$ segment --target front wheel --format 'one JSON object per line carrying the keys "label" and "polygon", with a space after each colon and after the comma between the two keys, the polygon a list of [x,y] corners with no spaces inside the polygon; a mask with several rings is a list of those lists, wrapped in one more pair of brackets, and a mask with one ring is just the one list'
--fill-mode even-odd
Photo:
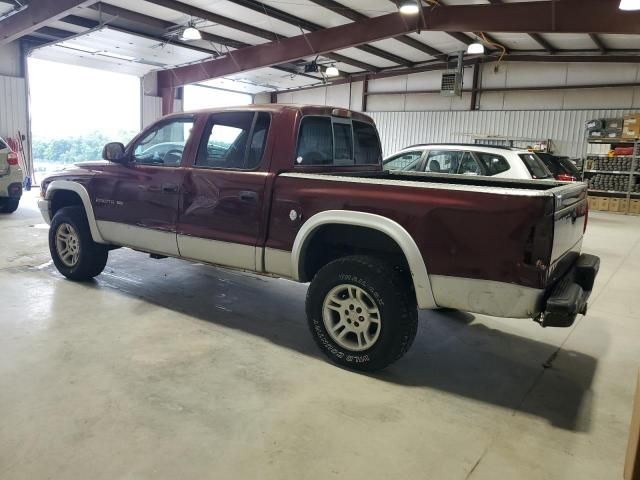
{"label": "front wheel", "polygon": [[95,243],[92,238],[88,222],[83,208],[78,206],[61,208],[54,216],[51,223],[49,233],[49,248],[54,263],[59,272],[69,279],[79,281],[89,280],[102,272],[106,264],[108,256],[108,247]]}
{"label": "front wheel", "polygon": [[348,368],[363,371],[374,371],[382,369],[399,359],[408,351],[417,333],[417,308],[407,277],[385,261],[369,256],[350,256],[333,261],[322,268],[312,281],[307,296],[306,306],[308,322],[315,341],[332,362]]}

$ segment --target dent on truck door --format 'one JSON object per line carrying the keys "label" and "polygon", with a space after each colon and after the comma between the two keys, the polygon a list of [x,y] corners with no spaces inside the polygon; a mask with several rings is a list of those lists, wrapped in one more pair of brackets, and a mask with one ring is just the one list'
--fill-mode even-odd
{"label": "dent on truck door", "polygon": [[193,167],[188,169],[185,174],[183,197],[178,225],[178,245],[182,256],[210,263],[252,270],[256,269],[256,258],[257,242],[260,234],[267,170],[261,164],[270,121],[270,114],[249,112],[226,112],[212,115],[204,131]]}
{"label": "dent on truck door", "polygon": [[178,209],[184,170],[181,166],[183,155],[186,151],[194,121],[190,116],[164,121],[152,128],[136,142],[131,151],[131,161],[123,165],[113,163],[108,165],[104,169],[92,182],[96,217],[101,234],[107,241],[152,252],[178,256],[176,233]]}

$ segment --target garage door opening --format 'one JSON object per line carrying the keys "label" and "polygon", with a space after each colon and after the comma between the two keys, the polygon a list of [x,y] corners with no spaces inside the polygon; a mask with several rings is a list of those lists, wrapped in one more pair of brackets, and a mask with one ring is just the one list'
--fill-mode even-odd
{"label": "garage door opening", "polygon": [[141,97],[140,80],[137,76],[54,62],[33,58],[28,59],[31,121],[32,151],[36,183],[51,172],[73,163],[100,159],[104,144],[111,141],[119,141],[126,144],[141,129],[140,104]]}

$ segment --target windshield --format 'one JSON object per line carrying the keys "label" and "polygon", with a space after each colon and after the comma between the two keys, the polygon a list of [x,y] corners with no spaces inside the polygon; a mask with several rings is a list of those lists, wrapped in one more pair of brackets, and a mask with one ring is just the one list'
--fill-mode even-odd
{"label": "windshield", "polygon": [[521,154],[519,155],[522,160],[530,173],[533,179],[543,179],[554,178],[543,162],[538,156],[532,153],[528,153],[526,154]]}

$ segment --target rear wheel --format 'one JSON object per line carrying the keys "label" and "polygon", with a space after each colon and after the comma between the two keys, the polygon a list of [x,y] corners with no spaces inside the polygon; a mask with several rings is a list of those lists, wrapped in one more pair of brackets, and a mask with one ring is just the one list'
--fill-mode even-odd
{"label": "rear wheel", "polygon": [[0,213],[12,213],[16,211],[19,205],[20,198],[4,198],[0,200]]}
{"label": "rear wheel", "polygon": [[307,315],[310,328],[316,342],[324,353],[335,363],[355,370],[374,371],[382,369],[402,357],[409,349],[417,332],[417,306],[406,276],[385,261],[369,256],[350,256],[333,261],[322,268],[313,279],[307,295]]}
{"label": "rear wheel", "polygon": [[78,206],[61,208],[53,217],[49,232],[49,247],[54,264],[60,273],[72,280],[88,280],[100,274],[103,270],[106,264],[108,256],[108,248],[93,241],[87,219],[83,208]]}

